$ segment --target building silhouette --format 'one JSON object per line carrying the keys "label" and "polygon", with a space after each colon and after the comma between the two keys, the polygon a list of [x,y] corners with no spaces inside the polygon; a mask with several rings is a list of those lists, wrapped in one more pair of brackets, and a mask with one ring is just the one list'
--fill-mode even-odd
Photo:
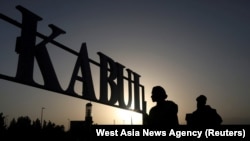
{"label": "building silhouette", "polygon": [[71,133],[72,137],[76,138],[74,139],[77,140],[83,140],[90,137],[91,131],[91,127],[93,123],[92,116],[91,117],[92,109],[92,105],[90,102],[86,104],[85,115],[85,120],[70,121],[70,127],[69,132]]}

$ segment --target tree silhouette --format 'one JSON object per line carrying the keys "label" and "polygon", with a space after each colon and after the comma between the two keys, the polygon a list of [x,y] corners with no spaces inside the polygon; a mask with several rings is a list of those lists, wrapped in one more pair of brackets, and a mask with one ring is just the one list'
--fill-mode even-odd
{"label": "tree silhouette", "polygon": [[5,133],[6,134],[7,129],[7,125],[5,123],[5,116],[4,118],[3,113],[0,113],[0,136],[1,138],[4,137]]}
{"label": "tree silhouette", "polygon": [[64,126],[62,125],[57,125],[54,123],[50,121],[46,122],[45,120],[43,126],[42,126],[40,121],[37,117],[37,119],[33,121],[27,116],[21,116],[16,119],[14,117],[11,121],[9,127],[5,124],[5,117],[2,112],[1,114],[0,112],[0,140],[4,139],[11,140],[16,140],[17,136],[19,140],[56,140],[65,141],[69,141],[73,140],[69,133],[64,131]]}

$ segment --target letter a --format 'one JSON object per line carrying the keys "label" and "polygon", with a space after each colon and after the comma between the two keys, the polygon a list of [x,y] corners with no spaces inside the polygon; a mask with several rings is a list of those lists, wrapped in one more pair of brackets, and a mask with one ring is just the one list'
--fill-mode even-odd
{"label": "letter a", "polygon": [[[86,45],[87,44],[83,43],[77,60],[75,67],[73,71],[72,77],[68,88],[67,91],[67,93],[72,94],[72,93],[76,94],[74,91],[74,87],[76,79],[77,80],[82,81],[82,87],[83,91],[82,94],[83,98],[87,98],[85,99],[96,101],[96,99],[93,84],[92,80],[92,76],[90,68],[88,55]],[[81,69],[82,77],[79,77],[78,74],[79,69]]]}

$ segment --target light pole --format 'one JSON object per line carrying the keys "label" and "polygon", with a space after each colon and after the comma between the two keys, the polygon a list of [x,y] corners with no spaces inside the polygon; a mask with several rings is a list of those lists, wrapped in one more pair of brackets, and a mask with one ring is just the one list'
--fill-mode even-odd
{"label": "light pole", "polygon": [[70,130],[70,119],[68,117],[68,130]]}
{"label": "light pole", "polygon": [[41,110],[41,127],[43,127],[43,111],[45,108],[46,107],[42,107]]}

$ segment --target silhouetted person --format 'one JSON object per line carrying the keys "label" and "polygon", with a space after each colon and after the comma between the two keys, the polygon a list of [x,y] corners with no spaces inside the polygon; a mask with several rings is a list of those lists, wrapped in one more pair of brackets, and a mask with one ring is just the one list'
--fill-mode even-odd
{"label": "silhouetted person", "polygon": [[197,104],[197,109],[191,114],[187,114],[186,121],[187,119],[187,124],[191,126],[198,127],[216,126],[221,125],[222,121],[222,120],[221,116],[217,113],[216,109],[211,108],[209,105],[206,105],[207,97],[203,95],[201,95],[196,98]]}
{"label": "silhouetted person", "polygon": [[178,116],[177,117],[178,109],[178,105],[172,101],[166,100],[164,99],[167,99],[167,95],[164,89],[160,86],[154,86],[152,90],[152,95],[151,97],[153,102],[156,102],[156,105],[150,109],[149,114],[147,120],[147,124],[151,126],[158,126],[171,127],[179,125]]}

